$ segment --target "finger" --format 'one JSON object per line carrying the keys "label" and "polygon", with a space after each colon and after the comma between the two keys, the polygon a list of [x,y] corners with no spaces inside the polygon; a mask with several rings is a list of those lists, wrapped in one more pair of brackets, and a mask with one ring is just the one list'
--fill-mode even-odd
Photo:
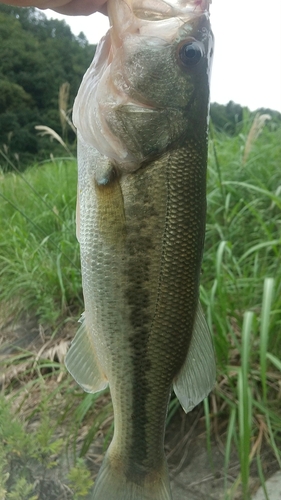
{"label": "finger", "polygon": [[53,7],[49,7],[58,12],[67,15],[89,15],[97,11],[101,12],[106,13],[106,9],[105,5],[107,0],[71,0],[66,4]]}
{"label": "finger", "polygon": [[69,15],[89,15],[97,11],[99,11],[106,14],[106,0],[4,0],[0,0],[0,3],[4,3],[9,5],[21,7],[36,7],[43,10],[47,9],[51,9],[62,14]]}
{"label": "finger", "polygon": [[0,3],[2,3],[14,6],[21,7],[36,7],[41,9],[45,9],[49,8],[58,7],[62,6],[68,2],[70,0],[0,0]]}

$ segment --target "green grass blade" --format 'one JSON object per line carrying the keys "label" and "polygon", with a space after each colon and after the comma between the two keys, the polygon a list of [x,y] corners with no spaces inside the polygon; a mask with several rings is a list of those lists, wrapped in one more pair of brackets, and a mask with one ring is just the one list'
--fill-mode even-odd
{"label": "green grass blade", "polygon": [[268,343],[270,320],[270,316],[273,297],[274,287],[274,278],[266,278],[264,282],[263,298],[261,316],[260,339],[260,356],[261,378],[264,402],[266,402],[267,386],[267,357]]}
{"label": "green grass blade", "polygon": [[266,356],[269,361],[280,371],[281,371],[281,363],[280,359],[279,359],[275,356],[270,353],[266,353]]}
{"label": "green grass blade", "polygon": [[226,492],[227,488],[227,477],[230,460],[232,449],[232,443],[235,430],[236,420],[236,415],[237,413],[236,408],[232,408],[230,415],[227,432],[227,438],[225,448],[225,463],[224,467],[225,471],[224,476],[224,489]]}
{"label": "green grass blade", "polygon": [[257,192],[271,199],[277,206],[277,207],[281,209],[281,202],[280,198],[273,193],[267,190],[251,184],[244,182],[230,181],[227,181],[223,182],[223,185],[233,185],[239,187],[243,187],[247,189],[252,191]]}
{"label": "green grass blade", "polygon": [[244,253],[239,260],[239,265],[244,260],[250,255],[264,248],[270,248],[279,247],[281,244],[281,239],[277,239],[279,240],[274,240],[260,243],[256,245],[253,246]]}
{"label": "green grass blade", "polygon": [[207,445],[207,449],[210,460],[212,460],[211,447],[211,422],[210,415],[209,402],[208,397],[203,400],[205,418],[206,430]]}
{"label": "green grass blade", "polygon": [[239,449],[241,472],[241,478],[243,493],[243,498],[246,500],[249,498],[249,485],[250,463],[251,436],[252,432],[252,396],[248,380],[249,376],[250,354],[250,345],[253,317],[253,312],[245,312],[242,330],[241,369],[238,374],[238,405],[239,427]]}
{"label": "green grass blade", "polygon": [[261,458],[259,452],[256,457],[259,476],[264,494],[265,498],[265,500],[270,500],[270,499],[267,492],[266,484],[263,472]]}

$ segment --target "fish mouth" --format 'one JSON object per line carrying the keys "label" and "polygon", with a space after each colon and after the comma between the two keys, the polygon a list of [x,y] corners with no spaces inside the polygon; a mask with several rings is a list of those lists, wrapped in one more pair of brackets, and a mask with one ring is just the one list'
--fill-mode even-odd
{"label": "fish mouth", "polygon": [[181,0],[143,0],[140,5],[139,0],[131,0],[131,6],[133,14],[139,19],[151,21],[159,21],[180,15],[185,17],[189,13],[191,16],[201,14],[209,11],[210,4],[213,0],[195,0],[191,1]]}
{"label": "fish mouth", "polygon": [[157,37],[168,42],[172,40],[178,30],[182,25],[192,21],[196,18],[204,15],[208,17],[211,0],[114,0],[108,1],[108,14],[111,27],[110,34],[113,53],[122,45],[122,41],[128,36],[137,34],[142,35],[150,35],[153,31]]}

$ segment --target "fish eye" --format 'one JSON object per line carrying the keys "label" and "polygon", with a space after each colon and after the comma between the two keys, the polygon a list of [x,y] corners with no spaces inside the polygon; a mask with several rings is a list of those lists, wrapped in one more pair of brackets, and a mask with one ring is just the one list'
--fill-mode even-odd
{"label": "fish eye", "polygon": [[194,41],[190,41],[186,43],[185,43],[180,47],[179,52],[179,57],[182,63],[187,67],[192,67],[197,65],[203,56],[203,52],[201,46],[198,42]]}

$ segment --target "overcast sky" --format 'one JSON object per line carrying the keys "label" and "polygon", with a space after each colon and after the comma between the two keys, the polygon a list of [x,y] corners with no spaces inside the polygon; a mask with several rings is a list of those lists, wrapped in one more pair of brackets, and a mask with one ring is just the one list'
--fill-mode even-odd
{"label": "overcast sky", "polygon": [[[212,76],[211,100],[224,104],[231,100],[248,107],[252,110],[262,107],[267,107],[281,112],[281,0],[213,0],[211,11],[212,26],[215,36],[215,53]],[[83,31],[90,43],[97,43],[108,27],[108,19],[99,13],[88,17],[65,17],[48,10],[44,11],[48,18],[53,17],[66,20],[75,35]]]}

